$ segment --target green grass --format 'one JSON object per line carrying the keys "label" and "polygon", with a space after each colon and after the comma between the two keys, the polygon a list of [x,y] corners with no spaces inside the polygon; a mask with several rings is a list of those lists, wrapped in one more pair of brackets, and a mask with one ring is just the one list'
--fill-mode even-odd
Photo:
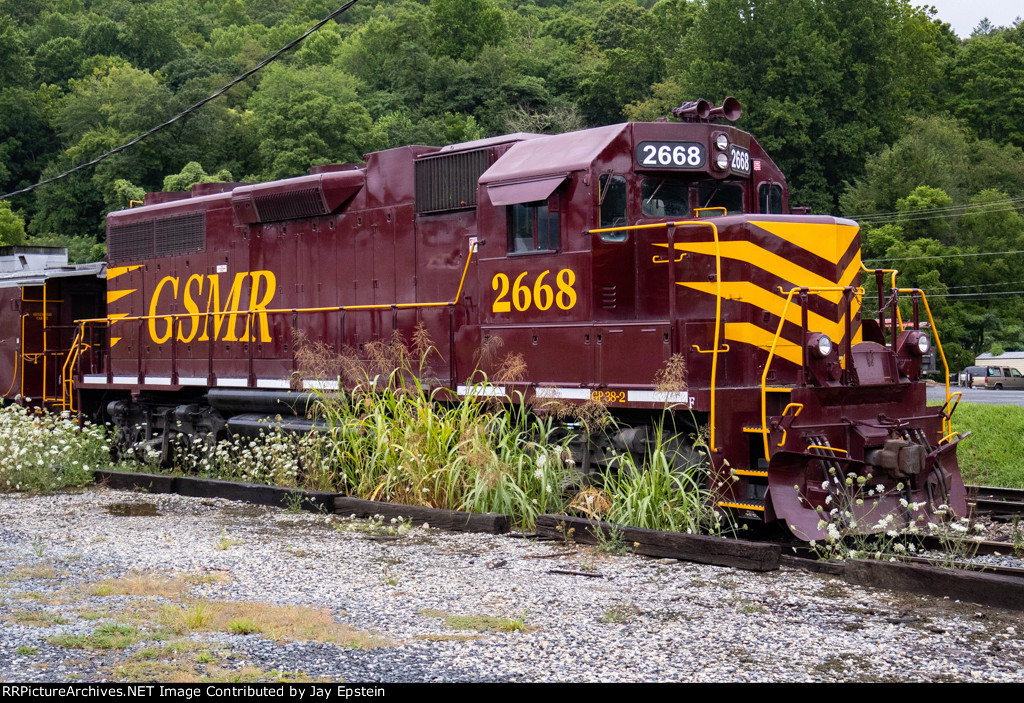
{"label": "green grass", "polygon": [[48,638],[47,641],[57,646],[68,648],[94,650],[119,650],[124,649],[141,640],[143,636],[137,629],[124,625],[110,624],[99,627],[90,635],[62,635]]}
{"label": "green grass", "polygon": [[971,431],[972,435],[958,445],[957,450],[960,468],[966,483],[1017,488],[1024,488],[1024,411],[1024,407],[961,403],[953,416],[953,429],[959,432]]}

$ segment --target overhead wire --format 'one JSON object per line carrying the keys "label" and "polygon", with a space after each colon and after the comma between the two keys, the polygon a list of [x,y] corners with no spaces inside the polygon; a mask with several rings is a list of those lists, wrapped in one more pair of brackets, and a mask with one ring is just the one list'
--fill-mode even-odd
{"label": "overhead wire", "polygon": [[906,257],[875,257],[863,260],[866,262],[875,261],[895,262],[919,260],[956,258],[990,256],[1019,254],[1024,253],[1024,250],[1005,250],[1007,251],[985,252],[968,252],[955,254],[933,255],[926,255]]}
{"label": "overhead wire", "polygon": [[182,119],[226,92],[231,88],[253,75],[299,44],[330,21],[347,10],[359,0],[349,0],[348,2],[319,21],[303,34],[269,56],[210,95],[187,108],[170,119],[138,135],[129,141],[106,152],[85,163],[80,164],[57,175],[21,189],[0,195],[0,201],[12,197],[30,192],[40,187],[62,179],[72,174],[97,164],[125,150]]}
{"label": "overhead wire", "polygon": [[980,208],[985,208],[999,206],[1010,206],[1016,208],[1018,202],[1024,207],[1024,197],[1019,197],[987,202],[948,206],[909,211],[895,211],[876,213],[865,213],[857,215],[846,215],[851,219],[861,222],[870,222],[878,220],[892,221],[904,219],[909,216],[921,214],[926,215],[930,214],[951,213],[976,210]]}

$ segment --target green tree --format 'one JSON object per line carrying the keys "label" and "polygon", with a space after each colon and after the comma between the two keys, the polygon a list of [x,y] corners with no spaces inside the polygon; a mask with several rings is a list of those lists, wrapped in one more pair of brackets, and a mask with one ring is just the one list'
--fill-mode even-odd
{"label": "green tree", "polygon": [[1024,46],[1013,43],[1000,34],[984,35],[971,36],[952,64],[949,73],[949,81],[954,87],[951,91],[951,111],[981,137],[1024,146],[1024,121],[1020,118],[1024,109]]}
{"label": "green tree", "polygon": [[145,193],[145,189],[135,185],[124,179],[116,179],[109,184],[108,190],[103,194],[108,211],[124,209],[131,207],[133,201],[138,202],[144,201]]}
{"label": "green tree", "polygon": [[359,84],[353,77],[333,67],[319,67],[307,69],[289,69],[279,65],[268,68],[260,86],[248,102],[252,125],[259,140],[259,153],[263,163],[263,176],[277,178],[301,174],[317,163],[360,162],[371,125],[369,113],[358,99]]}
{"label": "green tree", "polygon": [[223,169],[213,174],[207,174],[200,163],[192,161],[185,165],[179,173],[170,175],[163,179],[163,191],[187,191],[194,185],[200,183],[231,182],[233,178],[230,172]]}
{"label": "green tree", "polygon": [[29,83],[30,73],[30,66],[26,49],[24,45],[24,35],[13,18],[8,15],[0,15],[0,86],[12,86],[25,85]]}
{"label": "green tree", "polygon": [[58,37],[48,41],[38,48],[34,57],[33,62],[40,81],[48,83],[61,84],[65,83],[68,79],[79,76],[82,61],[84,57],[80,41],[72,37]]}
{"label": "green tree", "polygon": [[25,242],[26,234],[24,220],[16,213],[12,211],[9,201],[0,201],[0,246],[20,245]]}
{"label": "green tree", "polygon": [[900,214],[899,221],[907,239],[914,239],[929,236],[948,243],[951,229],[950,218],[944,214],[937,216],[932,210],[947,210],[952,204],[952,198],[942,190],[928,186],[919,186],[904,198],[899,199],[896,204],[897,210]]}
{"label": "green tree", "polygon": [[745,105],[741,125],[756,135],[789,179],[794,204],[809,204],[820,210],[833,211],[844,181],[862,172],[864,154],[876,152],[899,136],[912,97],[920,87],[933,84],[938,79],[939,31],[923,11],[916,10],[905,0],[707,0],[698,10],[693,29],[687,33],[669,73],[684,89],[686,98],[704,97],[718,101],[732,93]]}
{"label": "green tree", "polygon": [[989,140],[977,140],[958,121],[945,117],[910,118],[904,133],[895,143],[866,159],[864,176],[848,185],[840,200],[840,212],[849,217],[896,211],[897,200],[908,196],[918,186],[925,185],[940,189],[952,198],[954,204],[962,204],[975,194],[989,188],[1011,193],[1024,191],[1024,152],[1013,146],[1000,146]]}
{"label": "green tree", "polygon": [[105,244],[97,242],[93,237],[86,235],[74,236],[76,235],[44,234],[30,237],[25,244],[32,246],[45,246],[66,248],[68,252],[68,260],[70,264],[80,264],[105,260],[106,250]]}
{"label": "green tree", "polygon": [[465,60],[475,59],[484,46],[500,44],[506,36],[507,27],[501,11],[489,0],[430,0],[430,35],[435,54]]}
{"label": "green tree", "polygon": [[6,192],[31,183],[36,180],[46,160],[59,146],[47,118],[47,114],[52,103],[52,92],[44,88],[34,92],[18,87],[0,89],[0,192]]}

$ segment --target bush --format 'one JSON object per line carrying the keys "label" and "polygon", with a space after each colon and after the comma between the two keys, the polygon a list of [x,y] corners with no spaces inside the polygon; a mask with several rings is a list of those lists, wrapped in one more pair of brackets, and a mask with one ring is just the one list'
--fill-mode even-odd
{"label": "bush", "polygon": [[80,430],[77,421],[67,413],[57,414],[10,405],[0,409],[0,446],[6,448],[0,454],[0,490],[39,493],[50,493],[65,487],[79,487],[92,483],[92,470],[109,466],[110,459],[105,427],[87,424]]}

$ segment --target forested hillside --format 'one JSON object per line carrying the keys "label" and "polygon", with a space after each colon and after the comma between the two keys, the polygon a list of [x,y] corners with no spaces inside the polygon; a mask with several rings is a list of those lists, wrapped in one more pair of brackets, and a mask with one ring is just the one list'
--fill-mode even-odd
{"label": "forested hillside", "polygon": [[[183,189],[200,180],[252,181],[302,174],[315,164],[359,161],[366,152],[410,143],[444,144],[514,131],[557,132],[632,119],[657,119],[686,99],[738,97],[745,107],[738,125],[756,135],[790,178],[794,203],[857,218],[865,225],[865,256],[900,268],[905,284],[926,288],[957,366],[990,349],[1024,349],[1024,297],[1011,292],[1024,290],[1024,97],[1024,25],[1002,28],[983,24],[964,42],[938,16],[900,0],[363,0],[280,59],[181,121],[98,165],[0,203],[0,243],[64,244],[78,261],[102,256],[103,216],[152,190]],[[105,153],[208,96],[337,9],[342,0],[0,0],[0,194],[15,191]]]}

